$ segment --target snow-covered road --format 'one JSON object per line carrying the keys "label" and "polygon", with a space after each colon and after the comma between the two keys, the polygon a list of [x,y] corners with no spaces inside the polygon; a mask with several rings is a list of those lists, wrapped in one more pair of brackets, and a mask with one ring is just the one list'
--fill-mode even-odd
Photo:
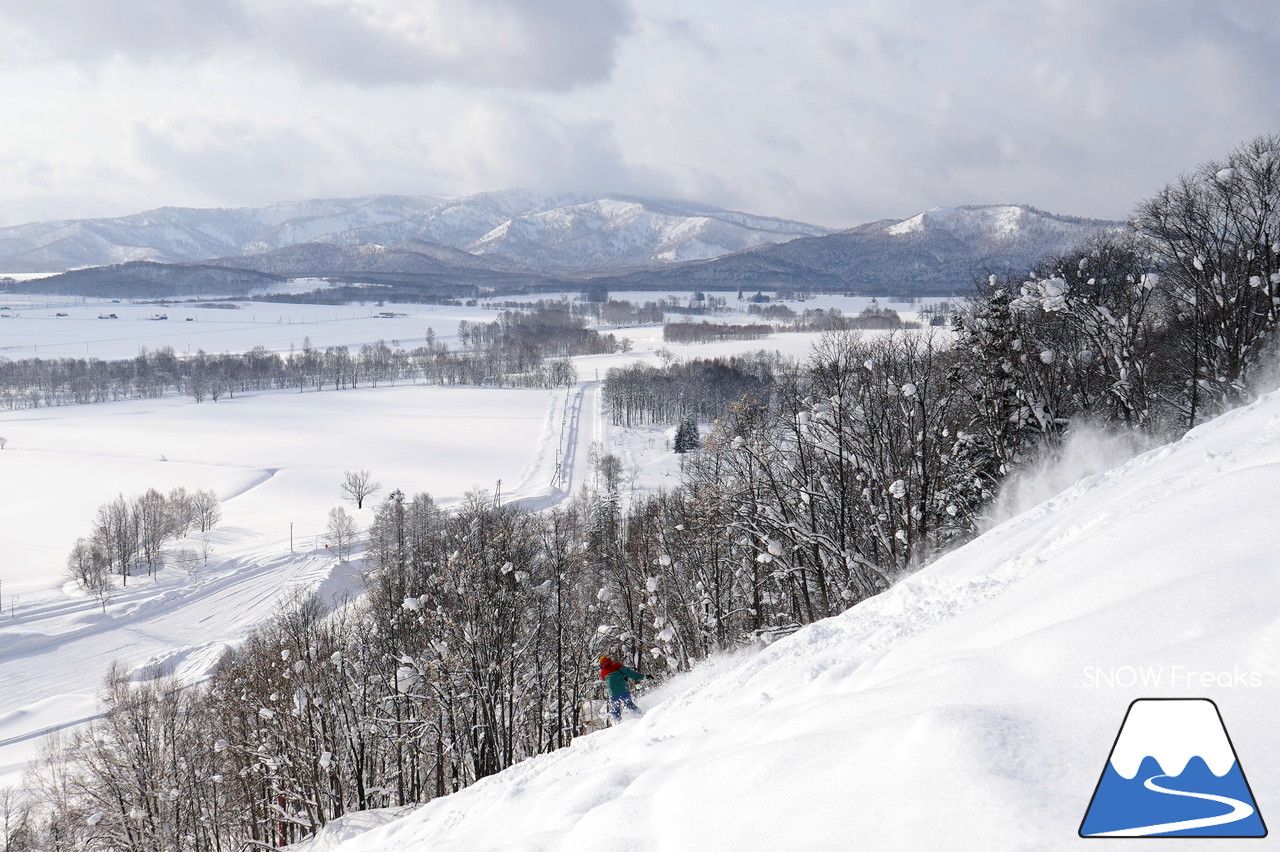
{"label": "snow-covered road", "polygon": [[594,474],[590,458],[593,444],[607,450],[607,436],[602,406],[602,381],[588,381],[562,392],[557,391],[534,457],[521,475],[519,482],[510,492],[504,493],[504,503],[516,504],[537,512],[557,505],[581,488]]}

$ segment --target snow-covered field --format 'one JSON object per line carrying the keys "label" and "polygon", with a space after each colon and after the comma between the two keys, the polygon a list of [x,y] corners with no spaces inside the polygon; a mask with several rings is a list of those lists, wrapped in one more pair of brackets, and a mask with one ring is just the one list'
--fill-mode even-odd
{"label": "snow-covered field", "polygon": [[[178,354],[241,352],[259,346],[281,353],[302,348],[305,339],[317,350],[333,346],[357,347],[383,340],[409,348],[423,345],[429,327],[441,341],[456,342],[458,322],[493,322],[496,313],[479,307],[366,305],[333,306],[245,302],[222,303],[232,307],[201,307],[195,304],[148,305],[42,296],[0,296],[0,306],[10,310],[0,312],[0,357],[15,359],[32,357],[121,359],[136,356],[140,350],[169,346]],[[384,310],[398,315],[388,318],[379,316]]]}
{"label": "snow-covered field", "polygon": [[1280,547],[1271,510],[1280,503],[1280,399],[1280,392],[1196,429],[1182,440],[1088,479],[988,532],[879,596],[750,655],[712,661],[642,697],[646,716],[576,740],[572,747],[533,759],[367,833],[336,828],[319,848],[349,852],[409,850],[699,850],[862,849],[926,850],[1055,849],[1071,847],[1131,701],[1152,697],[1209,698],[1216,702],[1264,820],[1280,810],[1280,742],[1275,733],[1276,706],[1280,706]]}
{"label": "snow-covered field", "polygon": [[[169,346],[178,354],[242,352],[258,346],[283,354],[302,347],[306,339],[317,350],[337,345],[355,348],[381,340],[410,349],[424,344],[429,327],[437,339],[457,347],[459,322],[494,322],[498,303],[513,297],[487,300],[477,307],[375,304],[338,306],[245,302],[220,303],[230,307],[202,307],[198,303],[140,304],[63,297],[0,295],[0,358],[134,358],[140,351]],[[797,313],[807,308],[837,308],[854,316],[873,301],[867,297],[817,296],[805,302],[787,302]],[[661,347],[661,327],[649,326],[607,330],[637,339],[636,349]],[[712,317],[691,317],[717,322],[755,322],[758,318],[748,314],[733,293],[717,293],[728,300],[730,313]],[[687,302],[689,294],[653,292],[614,293],[637,304],[673,296]],[[878,299],[878,305],[897,310],[904,319],[915,319],[917,309],[940,300],[932,299],[910,305]],[[576,298],[575,293],[518,297],[532,304],[539,299]],[[784,335],[784,348],[795,349],[794,335]],[[747,350],[763,347],[748,340]],[[815,334],[801,344],[806,349]],[[675,347],[679,355],[689,347]]]}
{"label": "snow-covered field", "polygon": [[[43,730],[85,718],[108,665],[116,659],[130,669],[165,660],[198,677],[226,642],[233,641],[274,610],[281,598],[298,586],[339,593],[352,587],[322,543],[329,509],[343,504],[339,487],[345,470],[368,469],[385,488],[373,503],[395,487],[411,494],[428,490],[441,504],[455,504],[473,487],[494,491],[500,478],[505,499],[548,499],[565,392],[412,386],[315,393],[271,392],[202,404],[179,398],[0,413],[0,431],[9,441],[0,455],[0,530],[6,553],[0,564],[0,775],[19,769]],[[221,497],[223,519],[210,538],[208,564],[168,568],[153,582],[142,575],[114,596],[105,612],[64,586],[65,560],[76,538],[89,533],[97,507],[122,493],[131,498],[153,486],[164,491],[176,486],[214,489]],[[203,544],[192,538],[174,547],[203,553]],[[362,528],[373,517],[368,501],[356,517]]]}

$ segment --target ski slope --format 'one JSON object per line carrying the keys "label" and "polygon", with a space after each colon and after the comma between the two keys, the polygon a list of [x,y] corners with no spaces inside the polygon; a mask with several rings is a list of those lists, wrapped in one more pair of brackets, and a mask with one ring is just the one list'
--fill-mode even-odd
{"label": "ski slope", "polygon": [[334,828],[315,848],[343,852],[526,850],[1043,849],[1071,848],[1129,703],[1139,697],[1205,697],[1218,705],[1264,819],[1280,814],[1280,741],[1275,734],[1275,709],[1280,703],[1280,549],[1273,508],[1280,504],[1280,395],[1272,394],[1108,472],[1089,478],[956,550],[876,598],[754,653],[714,660],[642,697],[645,717],[578,739],[572,747],[538,757],[363,834]]}

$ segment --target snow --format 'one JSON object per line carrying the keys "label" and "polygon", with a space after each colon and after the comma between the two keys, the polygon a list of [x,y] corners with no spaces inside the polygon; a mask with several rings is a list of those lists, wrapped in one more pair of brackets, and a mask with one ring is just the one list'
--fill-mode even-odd
{"label": "snow", "polygon": [[941,232],[977,245],[1019,243],[1042,246],[1042,250],[1031,252],[1034,258],[1055,251],[1051,246],[1084,239],[1100,230],[1115,230],[1116,223],[1073,219],[1048,213],[1021,205],[974,205],[957,207],[936,207],[885,227],[884,232],[892,236],[906,237],[927,232]]}
{"label": "snow", "polygon": [[[349,816],[314,841],[310,852],[413,849],[595,849],[606,838],[633,849],[931,848],[989,849],[997,837],[1022,848],[1056,848],[1072,841],[1126,709],[1134,698],[1151,694],[1215,699],[1250,781],[1262,793],[1280,783],[1280,751],[1271,729],[1280,683],[1280,579],[1274,569],[1280,550],[1267,509],[1280,501],[1280,397],[1271,396],[1036,504],[877,597],[759,651],[718,658],[638,694],[648,714],[530,761],[398,819],[386,812]],[[224,649],[299,591],[339,596],[359,587],[355,568],[343,569],[319,542],[343,470],[367,468],[389,489],[427,490],[446,504],[502,478],[504,498],[535,509],[555,504],[587,480],[592,443],[623,458],[640,488],[654,487],[679,469],[659,427],[621,430],[606,424],[598,384],[609,365],[659,361],[660,328],[618,329],[637,343],[634,353],[576,358],[582,384],[565,392],[412,387],[256,394],[204,404],[168,399],[0,413],[4,558],[0,563],[0,783],[14,782],[46,733],[96,715],[96,693],[108,665],[118,659],[139,678],[167,672],[199,681]],[[215,489],[223,499],[223,522],[210,537],[210,563],[135,579],[102,610],[61,583],[66,552],[107,498],[174,486]],[[210,349],[285,348],[304,331],[316,346],[345,345],[395,325],[452,336],[458,318],[492,319],[485,309],[406,308],[413,316],[391,320],[349,316],[356,310],[248,304],[241,308],[310,317],[310,322],[245,322],[242,313]],[[774,335],[762,341],[668,347],[680,358],[771,348],[802,356],[817,335]],[[52,346],[22,322],[58,305],[49,301],[3,320],[6,347]],[[67,334],[52,341],[102,357],[119,346],[132,355],[139,342]],[[206,323],[169,320],[146,345],[175,345]],[[101,306],[67,302],[73,310],[97,313]]]}
{"label": "snow", "polygon": [[[224,303],[224,308],[204,307],[193,303],[135,304],[42,295],[8,295],[0,305],[11,309],[0,315],[0,357],[16,360],[24,358],[132,358],[143,349],[173,348],[176,354],[243,352],[258,346],[283,355],[301,348],[307,339],[316,350],[338,345],[354,349],[380,340],[409,349],[423,345],[429,327],[437,340],[459,349],[457,329],[459,322],[488,323],[495,321],[503,303],[577,298],[577,291],[534,295],[493,297],[474,307],[418,305],[304,305],[241,301]],[[804,355],[821,334],[779,334],[762,341],[731,341],[698,355],[701,345],[680,345],[672,347],[681,357],[708,357],[764,349]],[[824,295],[788,304],[799,313],[807,308],[838,309],[853,316],[872,304],[896,309],[904,320],[918,321],[918,310],[944,300],[924,298],[912,304],[858,297]],[[660,326],[600,329],[633,339],[637,350],[654,350],[664,347]],[[748,314],[734,292],[709,292],[727,300],[731,313],[705,318],[713,322],[761,322],[758,316]],[[610,294],[637,304],[668,297],[687,303],[690,293],[651,291]],[[299,279],[286,289],[304,293],[324,286],[317,279]],[[117,313],[116,320],[98,320],[102,313]],[[385,309],[398,315],[391,318],[379,316]],[[167,313],[169,320],[151,319],[159,313]],[[689,319],[673,313],[669,320]]]}
{"label": "snow", "polygon": [[289,846],[290,852],[332,852],[343,842],[379,826],[384,825],[413,811],[415,806],[405,806],[370,810],[350,813],[328,823],[314,836],[305,841]]}
{"label": "snow", "polygon": [[[1280,744],[1274,736],[1274,709],[1280,699],[1280,577],[1272,508],[1280,501],[1280,395],[1273,394],[1100,475],[1087,477],[842,615],[814,624],[757,652],[714,661],[639,697],[646,716],[576,740],[572,747],[537,757],[338,846],[337,852],[416,850],[595,850],[604,842],[621,849],[920,849],[1063,848],[1077,841],[1076,832],[1129,704],[1147,695],[1214,699],[1264,812],[1280,779]],[[1188,747],[1217,761],[1221,746],[1199,738]],[[1132,754],[1153,749],[1172,764],[1177,760],[1158,743],[1136,743]]]}
{"label": "snow", "polygon": [[[241,352],[260,346],[283,355],[302,348],[307,339],[316,350],[338,345],[358,349],[361,345],[397,341],[408,350],[424,344],[428,327],[434,330],[437,339],[456,349],[458,322],[494,322],[497,312],[476,307],[409,305],[328,306],[228,301],[222,309],[187,303],[134,304],[63,297],[10,295],[1,304],[12,307],[13,316],[0,317],[0,356],[14,360],[25,358],[133,358],[143,349],[154,350],[167,345],[178,354]],[[399,314],[391,319],[378,316],[384,309]],[[103,312],[117,314],[118,319],[97,319]],[[161,322],[151,318],[162,311],[170,318]],[[318,289],[304,284],[300,290]]]}
{"label": "snow", "polygon": [[909,218],[887,228],[887,232],[894,235],[906,235],[914,233],[920,233],[924,231],[926,216],[932,213],[936,213],[944,209],[939,207],[935,207],[925,212]]}

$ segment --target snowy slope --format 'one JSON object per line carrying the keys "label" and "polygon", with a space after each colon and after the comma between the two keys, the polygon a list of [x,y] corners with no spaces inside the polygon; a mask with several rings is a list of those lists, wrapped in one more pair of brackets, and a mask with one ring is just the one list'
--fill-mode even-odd
{"label": "snowy slope", "polygon": [[474,242],[469,248],[473,252],[538,269],[616,268],[712,258],[747,249],[825,233],[824,229],[795,222],[752,216],[694,204],[652,201],[621,196],[603,196],[512,217]]}
{"label": "snowy slope", "polygon": [[0,268],[6,272],[53,271],[139,260],[171,262],[195,261],[231,255],[260,252],[317,239],[328,234],[399,220],[438,207],[442,199],[391,196],[281,203],[256,207],[223,209],[163,208],[123,217],[47,222],[0,228]]}
{"label": "snowy slope", "polygon": [[1125,223],[1061,216],[1019,205],[993,205],[987,206],[937,207],[903,220],[883,219],[840,232],[773,243],[706,260],[653,268],[599,280],[612,290],[670,287],[716,289],[825,289],[872,294],[925,295],[967,293],[975,280],[993,272],[1024,275],[1043,259],[1069,250],[1102,231],[1122,231]]}
{"label": "snowy slope", "polygon": [[1264,819],[1280,814],[1280,746],[1273,717],[1280,700],[1280,547],[1272,511],[1280,501],[1280,395],[1273,394],[1105,474],[1091,478],[991,531],[872,600],[753,654],[709,664],[645,696],[646,717],[577,740],[573,747],[532,760],[340,845],[341,852],[409,850],[503,850],[1056,849],[1071,846],[1128,704],[1138,696],[1207,697],[1217,702]]}
{"label": "snowy slope", "polygon": [[977,205],[956,207],[935,207],[910,218],[882,227],[883,233],[897,237],[908,237],[914,235],[946,235],[968,244],[994,250],[1002,243],[1026,244],[1028,253],[1037,253],[1036,246],[1041,245],[1047,250],[1037,252],[1043,254],[1056,247],[1077,241],[1099,230],[1119,229],[1120,223],[1060,216],[1022,205]]}

